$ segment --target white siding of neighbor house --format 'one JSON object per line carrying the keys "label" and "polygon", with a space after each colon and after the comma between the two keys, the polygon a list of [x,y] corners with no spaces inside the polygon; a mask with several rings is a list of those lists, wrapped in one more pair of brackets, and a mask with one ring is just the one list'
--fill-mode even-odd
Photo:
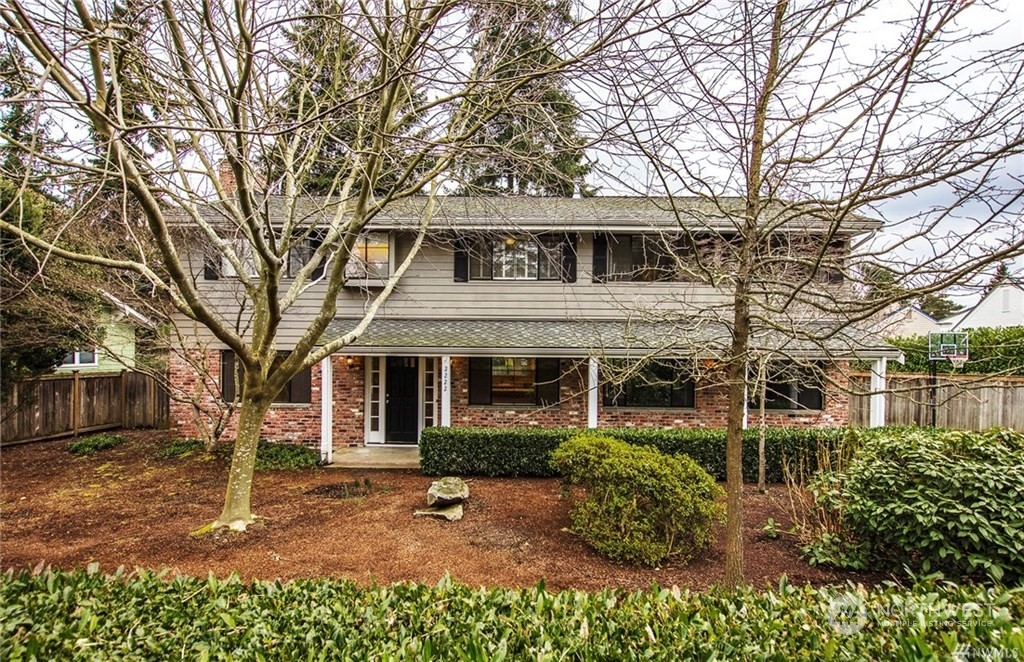
{"label": "white siding of neighbor house", "polygon": [[954,330],[988,327],[999,327],[1024,326],[1024,287],[1010,283],[1006,283],[995,288],[985,297],[955,325]]}
{"label": "white siding of neighbor house", "polygon": [[[573,283],[528,280],[454,282],[454,254],[449,246],[424,246],[378,316],[433,319],[622,319],[643,310],[696,312],[729,305],[730,298],[708,285],[682,282],[648,283],[620,282],[599,283],[592,280],[593,241],[591,233],[582,233],[577,246],[577,281]],[[286,348],[300,337],[319,308],[325,285],[319,282],[311,286],[285,315],[279,336],[279,345]],[[238,307],[238,282],[228,276],[215,281],[202,281],[202,255],[190,255],[192,268],[202,293],[223,318],[233,320]],[[370,297],[379,291],[346,287],[339,299],[336,317],[357,317],[363,314]],[[400,235],[396,238],[395,265],[408,253],[412,238]]]}

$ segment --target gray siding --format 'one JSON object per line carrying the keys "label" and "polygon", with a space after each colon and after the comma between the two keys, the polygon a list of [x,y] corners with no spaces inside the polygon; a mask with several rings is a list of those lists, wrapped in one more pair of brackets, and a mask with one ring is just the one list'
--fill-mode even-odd
{"label": "gray siding", "polygon": [[[484,281],[454,282],[454,257],[450,246],[424,246],[394,293],[378,315],[385,317],[444,318],[451,319],[512,319],[553,320],[626,318],[642,310],[695,312],[729,304],[729,297],[706,285],[695,283],[671,283],[593,282],[591,273],[593,250],[592,233],[582,233],[578,246],[578,270],[576,283],[541,281]],[[190,255],[193,272],[204,296],[224,318],[234,321],[239,307],[238,284],[233,277],[210,282],[202,280],[202,254]],[[325,288],[324,284],[313,284],[286,314],[279,337],[279,346],[287,347],[300,337],[317,311]],[[377,291],[346,288],[338,302],[337,317],[359,317],[370,299]],[[396,250],[396,264],[409,252],[409,236],[398,235]],[[248,316],[243,314],[240,319],[243,327],[248,323]]]}

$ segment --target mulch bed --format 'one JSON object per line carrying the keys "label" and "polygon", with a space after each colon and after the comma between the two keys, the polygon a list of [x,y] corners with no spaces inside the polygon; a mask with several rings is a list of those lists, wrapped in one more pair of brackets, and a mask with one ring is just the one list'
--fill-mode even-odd
{"label": "mulch bed", "polygon": [[[35,443],[4,449],[0,455],[0,568],[25,568],[44,563],[67,569],[97,562],[103,571],[141,567],[194,575],[238,573],[245,578],[286,580],[307,577],[345,577],[364,583],[388,583],[407,580],[435,583],[446,573],[469,585],[521,587],[544,581],[549,589],[647,588],[654,584],[702,589],[723,581],[724,526],[714,546],[689,564],[671,562],[658,569],[628,567],[605,561],[569,530],[568,505],[561,497],[557,479],[472,479],[464,520],[452,523],[412,517],[412,511],[425,506],[425,493],[432,479],[416,471],[323,469],[256,474],[252,507],[263,519],[244,534],[223,533],[194,539],[188,534],[217,516],[222,505],[227,466],[225,460],[202,455],[160,459],[157,453],[168,437],[165,432],[131,432],[123,445],[85,458],[68,454],[66,441]],[[765,496],[748,486],[744,499],[747,580],[755,586],[776,585],[784,574],[790,583],[879,582],[883,577],[871,574],[834,572],[806,565],[793,538],[768,539],[761,530],[770,517],[785,531],[791,524],[789,499],[783,486],[773,486]]]}

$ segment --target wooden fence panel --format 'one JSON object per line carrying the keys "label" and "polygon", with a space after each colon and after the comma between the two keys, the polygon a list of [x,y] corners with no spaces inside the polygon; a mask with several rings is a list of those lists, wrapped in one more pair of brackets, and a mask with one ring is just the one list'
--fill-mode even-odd
{"label": "wooden fence panel", "polygon": [[169,422],[169,398],[167,392],[157,380],[146,374],[125,372],[118,375],[73,375],[47,378],[16,384],[10,397],[0,409],[0,445],[46,439],[105,429],[148,427],[166,430]]}
{"label": "wooden fence panel", "polygon": [[[997,378],[981,381],[977,375],[939,375],[937,379],[936,400],[936,424],[941,427],[980,431],[997,426],[1024,431],[1024,378]],[[926,426],[931,424],[930,379],[928,375],[890,374],[888,383],[886,423],[890,425],[917,425]],[[869,396],[858,393],[868,389],[869,377],[855,374],[850,381],[855,393],[850,395],[850,418],[852,426],[868,426]]]}

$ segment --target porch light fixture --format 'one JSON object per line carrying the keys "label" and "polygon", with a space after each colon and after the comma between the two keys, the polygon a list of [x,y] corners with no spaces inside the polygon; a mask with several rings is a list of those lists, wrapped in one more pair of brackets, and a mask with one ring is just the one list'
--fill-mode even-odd
{"label": "porch light fixture", "polygon": [[513,237],[509,237],[505,239],[505,241],[506,246],[513,247],[517,244],[517,239]]}
{"label": "porch light fixture", "polygon": [[347,368],[352,368],[353,364],[354,364],[354,360],[352,356],[346,356],[345,359],[345,363]]}

